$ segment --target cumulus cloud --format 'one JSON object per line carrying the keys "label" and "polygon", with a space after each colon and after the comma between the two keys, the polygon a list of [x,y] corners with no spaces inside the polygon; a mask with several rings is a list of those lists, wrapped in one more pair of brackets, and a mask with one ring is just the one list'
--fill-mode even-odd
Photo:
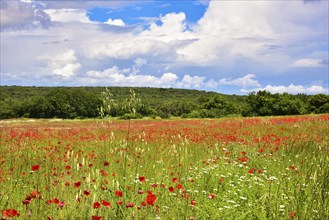
{"label": "cumulus cloud", "polygon": [[219,80],[219,85],[233,85],[245,88],[248,87],[259,87],[261,86],[257,80],[255,80],[256,76],[255,74],[248,74],[243,77],[234,79],[228,78],[223,78]]}
{"label": "cumulus cloud", "polygon": [[248,93],[254,91],[264,90],[268,91],[272,93],[285,93],[296,94],[300,93],[313,94],[317,94],[322,93],[327,94],[329,93],[329,89],[318,85],[306,86],[290,84],[289,86],[285,86],[281,85],[278,86],[268,85],[262,88],[252,89],[254,90],[249,90],[241,89],[241,92],[246,93]]}
{"label": "cumulus cloud", "polygon": [[68,50],[66,51],[58,54],[54,56],[52,55],[46,55],[38,58],[41,59],[45,60],[49,63],[47,69],[47,70],[51,72],[55,75],[53,76],[61,77],[66,80],[72,78],[77,72],[81,67],[81,65],[77,60],[75,53],[73,50]]}
{"label": "cumulus cloud", "polygon": [[126,25],[122,19],[113,19],[113,21],[110,17],[106,22],[103,23],[115,26],[124,26]]}

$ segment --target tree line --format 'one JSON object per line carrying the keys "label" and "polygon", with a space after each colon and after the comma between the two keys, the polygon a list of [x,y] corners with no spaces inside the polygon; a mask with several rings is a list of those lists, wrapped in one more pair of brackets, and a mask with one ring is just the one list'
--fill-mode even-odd
{"label": "tree line", "polygon": [[236,116],[264,116],[287,115],[295,115],[315,113],[329,113],[329,95],[322,94],[312,95],[300,94],[294,95],[286,93],[281,94],[277,93],[273,94],[267,91],[252,92],[245,96],[229,95],[225,95],[213,92],[180,89],[112,87],[108,88],[100,87],[30,87],[8,86],[0,86],[0,119],[17,118],[61,118],[66,119],[83,118],[114,117],[125,119],[148,117],[156,118],[154,117],[168,118],[172,117],[191,118],[214,118]]}

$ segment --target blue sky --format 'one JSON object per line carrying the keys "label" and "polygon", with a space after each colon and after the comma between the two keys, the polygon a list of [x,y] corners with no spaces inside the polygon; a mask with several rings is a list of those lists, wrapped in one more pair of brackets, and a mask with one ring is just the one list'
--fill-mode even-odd
{"label": "blue sky", "polygon": [[247,94],[252,91],[264,89],[274,93],[279,92],[316,94],[321,93],[328,94],[328,53],[328,0],[302,1],[174,1],[82,1],[2,0],[1,5],[1,57],[1,85],[60,86],[133,86],[196,89],[231,94]]}

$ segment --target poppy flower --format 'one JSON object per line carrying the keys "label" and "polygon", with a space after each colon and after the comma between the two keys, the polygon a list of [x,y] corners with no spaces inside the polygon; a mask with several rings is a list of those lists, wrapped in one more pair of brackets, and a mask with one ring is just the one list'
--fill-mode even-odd
{"label": "poppy flower", "polygon": [[173,178],[172,181],[173,182],[175,183],[178,182],[178,178]]}
{"label": "poppy flower", "polygon": [[177,189],[181,190],[179,189],[182,189],[182,185],[181,184],[177,184],[176,188],[177,186]]}
{"label": "poppy flower", "polygon": [[138,194],[143,194],[144,192],[142,190],[138,190]]}
{"label": "poppy flower", "polygon": [[196,206],[197,202],[195,200],[191,200],[190,204],[193,206]]}
{"label": "poppy flower", "polygon": [[75,188],[79,188],[81,186],[81,182],[75,182],[74,185]]}
{"label": "poppy flower", "polygon": [[248,173],[251,174],[253,174],[255,170],[256,169],[252,168],[250,169],[249,169]]}
{"label": "poppy flower", "polygon": [[140,182],[145,182],[146,180],[147,179],[143,176],[140,176],[139,179]]}
{"label": "poppy flower", "polygon": [[92,220],[102,220],[102,217],[100,216],[92,216]]}
{"label": "poppy flower", "polygon": [[71,168],[68,164],[65,168],[66,170],[70,170]]}
{"label": "poppy flower", "polygon": [[60,208],[64,207],[65,203],[66,202],[61,201],[63,202],[59,202],[57,205],[59,209]]}
{"label": "poppy flower", "polygon": [[116,196],[120,197],[124,196],[123,195],[122,191],[118,190],[116,190],[115,193]]}
{"label": "poppy flower", "polygon": [[94,202],[93,207],[95,209],[99,208],[101,205],[99,202]]}
{"label": "poppy flower", "polygon": [[297,212],[293,211],[289,213],[290,218],[293,219],[296,217],[296,213]]}
{"label": "poppy flower", "polygon": [[7,209],[2,212],[3,218],[9,218],[17,216],[19,217],[20,215],[18,211],[14,209]]}
{"label": "poppy flower", "polygon": [[90,194],[90,192],[85,190],[84,189],[83,193],[85,196],[89,196]]}
{"label": "poppy flower", "polygon": [[116,204],[120,205],[124,202],[121,200],[120,200],[116,202],[118,203]]}
{"label": "poppy flower", "polygon": [[170,186],[172,187],[169,187],[169,191],[172,192],[174,192],[174,187]]}
{"label": "poppy flower", "polygon": [[211,199],[215,198],[215,195],[214,194],[210,194],[207,196]]}
{"label": "poppy flower", "polygon": [[25,205],[29,205],[31,201],[31,199],[29,198],[26,199],[22,201],[24,202],[22,202],[24,206]]}
{"label": "poppy flower", "polygon": [[36,171],[40,169],[40,166],[39,165],[35,165],[31,167],[32,172],[33,171]]}
{"label": "poppy flower", "polygon": [[130,203],[126,204],[126,208],[130,208],[134,207],[134,203],[132,202],[128,202]]}
{"label": "poppy flower", "polygon": [[55,202],[53,203],[58,204],[60,202],[56,197],[54,198],[53,198],[52,202]]}
{"label": "poppy flower", "polygon": [[147,204],[144,200],[142,203],[142,206],[146,206]]}
{"label": "poppy flower", "polygon": [[294,170],[296,168],[292,165],[288,168],[290,168],[290,170]]}
{"label": "poppy flower", "polygon": [[111,207],[112,206],[110,202],[103,200],[101,200],[101,203],[106,207]]}
{"label": "poppy flower", "polygon": [[154,206],[154,204],[157,198],[154,194],[150,193],[149,193],[146,198],[146,202],[151,205]]}
{"label": "poppy flower", "polygon": [[50,204],[54,201],[51,200],[47,200],[46,203],[47,204],[49,205]]}

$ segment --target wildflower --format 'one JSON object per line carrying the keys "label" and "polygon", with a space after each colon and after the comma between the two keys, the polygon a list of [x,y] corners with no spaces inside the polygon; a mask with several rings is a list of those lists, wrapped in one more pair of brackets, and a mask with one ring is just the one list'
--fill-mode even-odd
{"label": "wildflower", "polygon": [[147,204],[144,200],[142,203],[142,206],[146,206]]}
{"label": "wildflower", "polygon": [[215,198],[215,195],[214,194],[210,194],[207,196],[211,199]]}
{"label": "wildflower", "polygon": [[40,166],[38,165],[34,165],[36,166],[32,166],[31,169],[32,171],[36,171],[40,169]]}
{"label": "wildflower", "polygon": [[182,189],[182,185],[181,184],[177,184],[176,188],[177,186],[177,189],[181,190],[179,189]]}
{"label": "wildflower", "polygon": [[60,202],[56,205],[58,205],[58,208],[60,208],[64,207],[65,203],[63,200],[62,202]]}
{"label": "wildflower", "polygon": [[149,192],[146,198],[146,202],[151,205],[154,206],[154,204],[157,198],[154,194],[150,193]]}
{"label": "wildflower", "polygon": [[71,168],[68,164],[65,168],[66,170],[70,170]]}
{"label": "wildflower", "polygon": [[173,182],[175,183],[178,182],[178,178],[173,178],[172,181]]}
{"label": "wildflower", "polygon": [[75,182],[74,185],[75,188],[79,188],[81,186],[81,182]]}
{"label": "wildflower", "polygon": [[123,195],[122,191],[118,190],[116,192],[115,190],[115,195],[119,197],[122,197]]}
{"label": "wildflower", "polygon": [[109,162],[105,161],[104,164],[104,166],[108,166],[109,164]]}
{"label": "wildflower", "polygon": [[142,190],[138,190],[138,194],[143,194],[143,191]]}
{"label": "wildflower", "polygon": [[124,202],[121,200],[120,200],[116,202],[118,203],[116,204],[120,205]]}
{"label": "wildflower", "polygon": [[89,196],[90,194],[90,192],[85,190],[84,189],[83,193],[85,196]]}
{"label": "wildflower", "polygon": [[294,219],[296,217],[296,213],[297,212],[293,211],[289,213],[289,217],[292,219]]}
{"label": "wildflower", "polygon": [[250,168],[252,169],[249,169],[248,173],[251,174],[253,174],[255,169],[254,168]]}
{"label": "wildflower", "polygon": [[292,164],[290,167],[290,170],[294,170],[295,168]]}
{"label": "wildflower", "polygon": [[50,204],[54,201],[51,200],[47,200],[46,203],[47,204],[49,205]]}
{"label": "wildflower", "polygon": [[193,206],[196,206],[197,202],[195,200],[191,200],[190,204]]}
{"label": "wildflower", "polygon": [[146,180],[147,179],[143,176],[140,176],[139,179],[140,182],[145,182]]}
{"label": "wildflower", "polygon": [[3,211],[2,210],[2,214],[4,219],[13,217],[17,216],[18,218],[20,215],[18,211],[14,209],[7,209]]}
{"label": "wildflower", "polygon": [[95,209],[99,208],[101,205],[99,202],[94,202],[93,207]]}
{"label": "wildflower", "polygon": [[128,202],[130,203],[126,204],[126,208],[130,208],[134,207],[134,203],[132,202]]}
{"label": "wildflower", "polygon": [[101,200],[101,203],[106,207],[111,207],[112,206],[110,202],[103,200]]}
{"label": "wildflower", "polygon": [[172,187],[169,187],[169,191],[172,192],[174,192],[174,187],[170,186]]}
{"label": "wildflower", "polygon": [[58,204],[60,202],[56,197],[54,198],[53,198],[52,202],[56,204]]}
{"label": "wildflower", "polygon": [[102,217],[100,216],[92,216],[92,220],[102,220]]}

